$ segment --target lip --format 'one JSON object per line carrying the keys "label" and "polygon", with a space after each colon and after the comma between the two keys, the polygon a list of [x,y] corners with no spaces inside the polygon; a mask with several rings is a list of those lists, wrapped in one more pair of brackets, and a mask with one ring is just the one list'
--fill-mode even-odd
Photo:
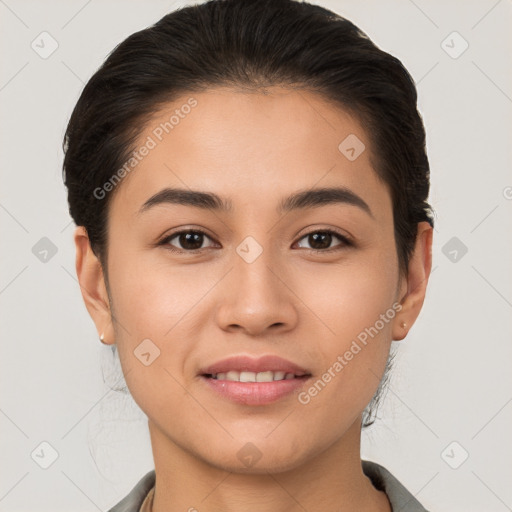
{"label": "lip", "polygon": [[233,371],[248,371],[256,373],[270,371],[283,371],[286,373],[292,373],[298,376],[302,376],[310,374],[307,370],[292,362],[275,355],[268,355],[257,358],[244,355],[237,355],[219,361],[199,370],[199,375],[209,375]]}
{"label": "lip", "polygon": [[[212,391],[229,401],[245,405],[265,405],[273,403],[299,390],[311,376],[307,370],[292,362],[277,356],[269,355],[257,358],[242,355],[238,355],[219,361],[200,370],[199,377],[208,387]],[[212,379],[209,375],[227,372],[230,371],[248,371],[257,373],[268,371],[280,371],[294,374],[296,378],[269,382],[242,382]]]}

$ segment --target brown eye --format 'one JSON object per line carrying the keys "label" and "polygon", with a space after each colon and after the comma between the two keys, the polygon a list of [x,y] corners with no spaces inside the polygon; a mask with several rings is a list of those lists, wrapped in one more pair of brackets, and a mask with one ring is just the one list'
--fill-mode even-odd
{"label": "brown eye", "polygon": [[191,252],[206,248],[202,246],[206,239],[211,240],[205,233],[195,230],[188,230],[175,233],[165,238],[161,243],[163,245],[167,245],[171,246],[171,250],[175,250],[179,252]]}
{"label": "brown eye", "polygon": [[[315,251],[326,252],[339,246],[343,247],[351,244],[348,239],[342,235],[331,230],[314,231],[301,238],[301,240],[306,240],[310,247],[305,247],[306,249],[310,249]],[[338,243],[333,246],[331,244],[337,239],[342,243]]]}

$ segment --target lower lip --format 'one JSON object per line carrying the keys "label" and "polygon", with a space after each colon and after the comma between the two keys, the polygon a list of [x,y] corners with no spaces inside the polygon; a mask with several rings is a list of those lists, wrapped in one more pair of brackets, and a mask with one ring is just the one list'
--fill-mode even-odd
{"label": "lower lip", "polygon": [[247,405],[266,405],[277,401],[299,390],[310,377],[304,377],[285,380],[266,382],[243,382],[213,379],[202,375],[201,379],[214,391],[218,393],[222,396],[236,403]]}

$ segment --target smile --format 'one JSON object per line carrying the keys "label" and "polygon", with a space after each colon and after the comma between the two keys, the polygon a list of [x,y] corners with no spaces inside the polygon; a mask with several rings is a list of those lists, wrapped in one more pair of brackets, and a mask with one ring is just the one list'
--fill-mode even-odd
{"label": "smile", "polygon": [[300,377],[292,373],[287,373],[283,371],[266,371],[262,372],[238,371],[230,371],[206,376],[218,380],[232,381],[237,382],[268,382],[288,380]]}

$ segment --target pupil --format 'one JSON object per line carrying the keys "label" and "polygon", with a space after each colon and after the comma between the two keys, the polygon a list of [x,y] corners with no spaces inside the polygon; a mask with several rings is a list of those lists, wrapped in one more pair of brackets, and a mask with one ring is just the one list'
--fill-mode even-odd
{"label": "pupil", "polygon": [[[332,234],[328,233],[314,233],[309,236],[310,240],[309,241],[311,248],[318,249],[329,248],[331,241]],[[319,244],[321,246],[315,246]],[[319,242],[320,239],[320,244]]]}
{"label": "pupil", "polygon": [[181,235],[180,236],[180,243],[183,248],[192,250],[201,248],[202,244],[202,238],[201,240],[202,235],[199,233],[186,233]]}

